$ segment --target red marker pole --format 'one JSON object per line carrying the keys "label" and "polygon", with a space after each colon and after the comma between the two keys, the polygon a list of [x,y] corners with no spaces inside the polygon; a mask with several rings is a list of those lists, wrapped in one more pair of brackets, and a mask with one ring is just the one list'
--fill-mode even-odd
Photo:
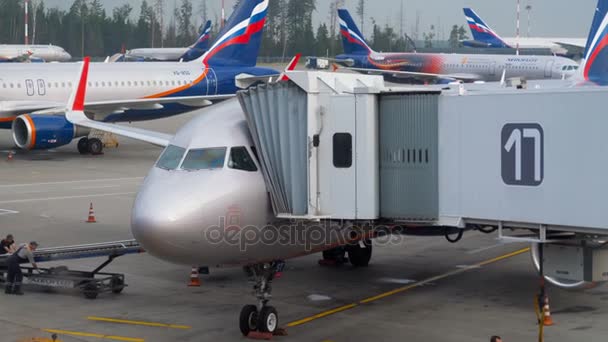
{"label": "red marker pole", "polygon": [[29,27],[28,29],[29,19],[28,11],[29,5],[29,0],[25,0],[24,4],[25,14],[24,20],[25,24],[25,45],[29,45]]}
{"label": "red marker pole", "polygon": [[224,4],[225,6],[225,1],[223,0],[221,2],[221,28],[223,28],[225,23],[225,9]]}

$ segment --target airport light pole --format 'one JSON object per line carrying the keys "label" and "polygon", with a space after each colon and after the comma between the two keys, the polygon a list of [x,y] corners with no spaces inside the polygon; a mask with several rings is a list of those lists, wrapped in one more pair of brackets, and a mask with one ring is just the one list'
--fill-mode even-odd
{"label": "airport light pole", "polygon": [[516,33],[516,54],[519,55],[520,35],[520,18],[521,0],[517,0],[517,14]]}
{"label": "airport light pole", "polygon": [[531,37],[531,15],[532,7],[529,3],[526,7],[527,13],[527,22],[528,20],[527,27],[527,37]]}
{"label": "airport light pole", "polygon": [[221,28],[223,29],[225,22],[225,1],[223,0],[221,0]]}
{"label": "airport light pole", "polygon": [[25,12],[24,16],[25,30],[25,45],[29,45],[29,30],[28,26],[29,22],[29,15],[28,11],[29,5],[29,0],[25,0],[24,3],[24,8]]}

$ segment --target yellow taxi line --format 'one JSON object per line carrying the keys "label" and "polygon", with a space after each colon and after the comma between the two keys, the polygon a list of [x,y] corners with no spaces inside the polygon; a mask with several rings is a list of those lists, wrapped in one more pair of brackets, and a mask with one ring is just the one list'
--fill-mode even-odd
{"label": "yellow taxi line", "polygon": [[146,326],[151,327],[157,327],[175,329],[181,329],[185,330],[193,328],[191,326],[181,325],[162,323],[150,322],[129,320],[109,318],[92,316],[90,316],[86,319],[93,321],[105,322],[112,323],[132,325]]}
{"label": "yellow taxi line", "polygon": [[65,335],[81,337],[91,337],[95,338],[112,340],[116,341],[135,342],[145,342],[145,340],[141,338],[135,338],[119,336],[108,335],[93,333],[82,332],[72,331],[53,329],[46,329],[43,331],[50,333],[54,333],[60,335]]}
{"label": "yellow taxi line", "polygon": [[287,327],[294,327],[302,325],[318,319],[326,317],[334,314],[352,309],[361,305],[370,303],[376,301],[408,291],[420,286],[425,285],[440,280],[458,275],[469,271],[475,269],[523,254],[529,252],[531,248],[525,248],[487,260],[478,263],[464,268],[452,271],[436,276],[399,288],[370,297],[364,299],[357,302],[346,305],[319,313],[299,320],[293,321],[287,324]]}

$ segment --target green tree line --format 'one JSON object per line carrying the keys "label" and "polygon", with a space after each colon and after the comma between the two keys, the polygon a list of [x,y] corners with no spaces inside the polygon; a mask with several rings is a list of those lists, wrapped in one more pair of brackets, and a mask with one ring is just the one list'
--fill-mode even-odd
{"label": "green tree line", "polygon": [[[139,8],[134,9],[128,1],[107,13],[100,0],[73,0],[69,9],[47,8],[43,0],[30,0],[30,43],[60,45],[73,55],[107,56],[119,52],[124,48],[188,46],[197,38],[200,28],[195,27],[195,22],[202,22],[208,19],[214,21],[213,34],[220,30],[219,18],[208,18],[207,0],[177,0],[175,10],[170,15],[164,14],[164,0],[143,0]],[[333,56],[342,52],[341,41],[336,15],[330,13],[328,22],[322,22],[315,28],[311,19],[316,9],[316,0],[272,0],[269,4],[268,15],[263,38],[261,56],[268,57],[289,57],[299,52],[305,55]],[[358,0],[356,13],[371,45],[376,51],[403,51],[414,48],[405,35],[401,36],[389,25],[380,26],[370,17],[371,26],[363,26],[365,19],[366,0]],[[22,44],[24,40],[24,0],[0,0],[0,43]],[[466,34],[464,27],[454,26],[450,38],[450,46],[457,46]],[[343,0],[330,0],[332,11],[343,5]],[[426,39],[430,42],[424,44],[432,47],[432,39]],[[192,20],[201,15],[200,21]],[[434,37],[430,32],[425,38]]]}

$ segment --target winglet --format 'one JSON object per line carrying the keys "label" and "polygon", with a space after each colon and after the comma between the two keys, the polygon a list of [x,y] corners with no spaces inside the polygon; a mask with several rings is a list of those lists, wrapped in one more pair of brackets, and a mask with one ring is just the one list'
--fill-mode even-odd
{"label": "winglet", "polygon": [[286,76],[286,72],[295,70],[296,67],[302,55],[301,53],[297,53],[285,69],[280,78],[281,81],[286,81],[290,79],[288,78],[290,77]]}
{"label": "winglet", "polygon": [[67,109],[71,111],[84,111],[84,102],[86,94],[86,90],[88,79],[89,66],[90,62],[90,57],[85,57],[82,63],[81,70],[79,76],[79,81],[76,83],[72,93],[68,102]]}

